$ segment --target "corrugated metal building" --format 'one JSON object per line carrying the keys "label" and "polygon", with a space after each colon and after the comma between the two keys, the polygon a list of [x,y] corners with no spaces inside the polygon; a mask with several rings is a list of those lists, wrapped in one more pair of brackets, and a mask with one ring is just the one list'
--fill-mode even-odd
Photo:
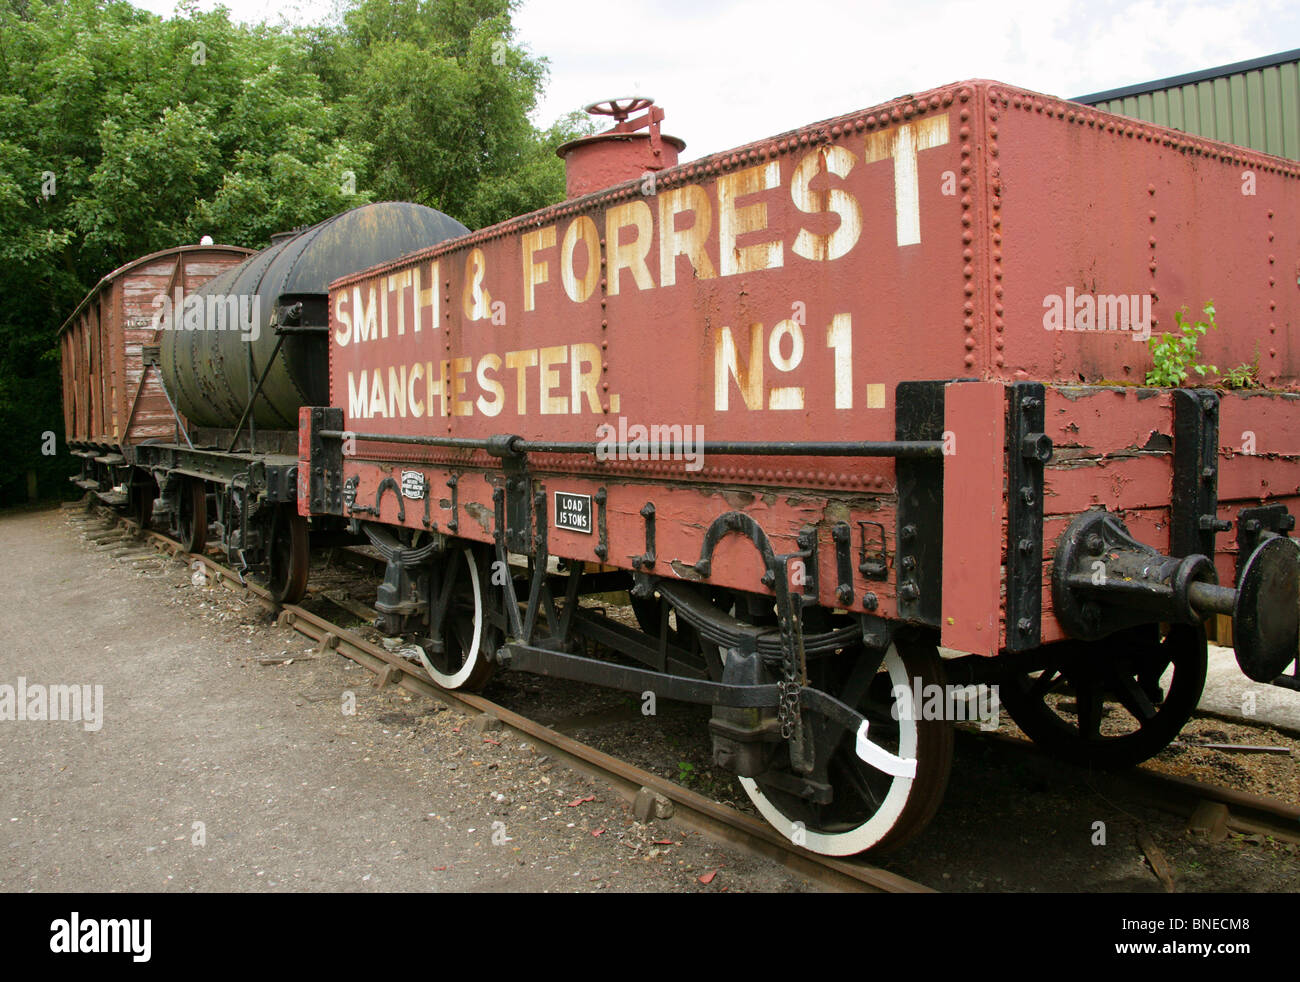
{"label": "corrugated metal building", "polygon": [[1104,110],[1300,161],[1300,48],[1290,51],[1189,74],[1087,95],[1072,100]]}

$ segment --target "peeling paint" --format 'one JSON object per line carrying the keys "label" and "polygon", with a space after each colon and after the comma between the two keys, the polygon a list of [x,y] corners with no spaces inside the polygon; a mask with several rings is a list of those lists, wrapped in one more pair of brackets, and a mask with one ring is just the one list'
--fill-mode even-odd
{"label": "peeling paint", "polygon": [[722,495],[723,499],[734,509],[743,510],[749,507],[755,503],[756,498],[755,494],[747,491],[733,490],[723,490]]}
{"label": "peeling paint", "polygon": [[470,501],[464,504],[464,510],[478,523],[485,533],[491,534],[492,528],[493,513],[491,509],[477,502]]}
{"label": "peeling paint", "polygon": [[695,569],[693,564],[685,563],[677,559],[673,559],[669,564],[673,571],[678,577],[695,582],[699,582],[703,579]]}

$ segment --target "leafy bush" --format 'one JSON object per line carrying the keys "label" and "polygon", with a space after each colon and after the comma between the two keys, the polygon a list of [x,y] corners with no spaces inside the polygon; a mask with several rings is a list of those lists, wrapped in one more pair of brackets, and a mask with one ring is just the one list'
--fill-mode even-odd
{"label": "leafy bush", "polygon": [[1187,308],[1183,307],[1173,315],[1179,331],[1175,333],[1162,332],[1158,337],[1154,335],[1147,340],[1148,347],[1152,354],[1154,366],[1146,375],[1146,384],[1164,387],[1179,387],[1189,378],[1189,369],[1202,378],[1209,372],[1218,373],[1216,366],[1201,364],[1199,360],[1198,342],[1209,329],[1216,329],[1214,304],[1211,300],[1202,308],[1208,320],[1192,322],[1187,321]]}
{"label": "leafy bush", "polygon": [[[1186,306],[1174,314],[1178,333],[1162,333],[1159,337],[1153,336],[1146,341],[1153,357],[1154,368],[1146,374],[1146,384],[1165,387],[1178,387],[1184,384],[1194,371],[1200,380],[1210,373],[1219,374],[1217,366],[1201,364],[1198,343],[1208,330],[1217,329],[1215,320],[1216,310],[1212,301],[1208,301],[1202,310],[1207,319],[1188,322]],[[1259,387],[1259,349],[1256,343],[1254,361],[1234,367],[1222,374],[1216,385],[1226,389],[1247,389]]]}
{"label": "leafy bush", "polygon": [[0,4],[0,296],[0,429],[7,452],[0,456],[0,507],[24,500],[30,470],[46,496],[64,490],[71,465],[61,438],[57,457],[41,456],[41,433],[63,434],[57,328],[104,274],[137,257],[212,235],[216,242],[261,249],[273,233],[309,224],[372,200],[400,199],[430,205],[475,228],[564,199],[564,171],[553,149],[585,126],[568,117],[543,133],[529,121],[547,76],[547,64],[516,41],[510,19],[515,0],[343,0],[338,20],[306,28],[232,24],[224,7],[206,14],[187,1],[167,20],[117,0],[27,0]]}

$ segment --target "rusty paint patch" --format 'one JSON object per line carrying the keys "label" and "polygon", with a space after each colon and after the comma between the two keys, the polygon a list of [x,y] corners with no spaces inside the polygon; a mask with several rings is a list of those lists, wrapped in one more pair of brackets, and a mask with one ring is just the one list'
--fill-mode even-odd
{"label": "rusty paint patch", "polygon": [[685,563],[677,559],[673,559],[670,563],[671,568],[678,577],[695,582],[701,582],[703,578],[699,574],[695,569],[693,564]]}
{"label": "rusty paint patch", "polygon": [[491,533],[491,525],[493,514],[491,509],[477,502],[470,501],[464,504],[464,510],[478,523],[485,533]]}

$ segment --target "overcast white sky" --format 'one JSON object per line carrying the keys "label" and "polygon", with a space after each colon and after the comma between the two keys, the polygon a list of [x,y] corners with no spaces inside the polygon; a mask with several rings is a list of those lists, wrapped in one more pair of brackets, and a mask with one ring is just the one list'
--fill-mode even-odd
{"label": "overcast white sky", "polygon": [[[687,141],[684,160],[719,151],[794,127],[960,79],[982,77],[1069,97],[1300,48],[1300,4],[1292,0],[1212,0],[1184,3],[1161,0],[916,0],[888,5],[837,0],[525,0],[514,18],[519,41],[550,60],[551,78],[535,122],[544,126],[565,112],[608,96],[651,95],[666,111],[665,130]],[[304,0],[272,10],[264,0],[225,0],[235,19],[308,22],[328,18],[332,0]],[[167,16],[175,0],[137,0],[137,5]],[[210,0],[200,0],[204,10],[218,5]]]}

